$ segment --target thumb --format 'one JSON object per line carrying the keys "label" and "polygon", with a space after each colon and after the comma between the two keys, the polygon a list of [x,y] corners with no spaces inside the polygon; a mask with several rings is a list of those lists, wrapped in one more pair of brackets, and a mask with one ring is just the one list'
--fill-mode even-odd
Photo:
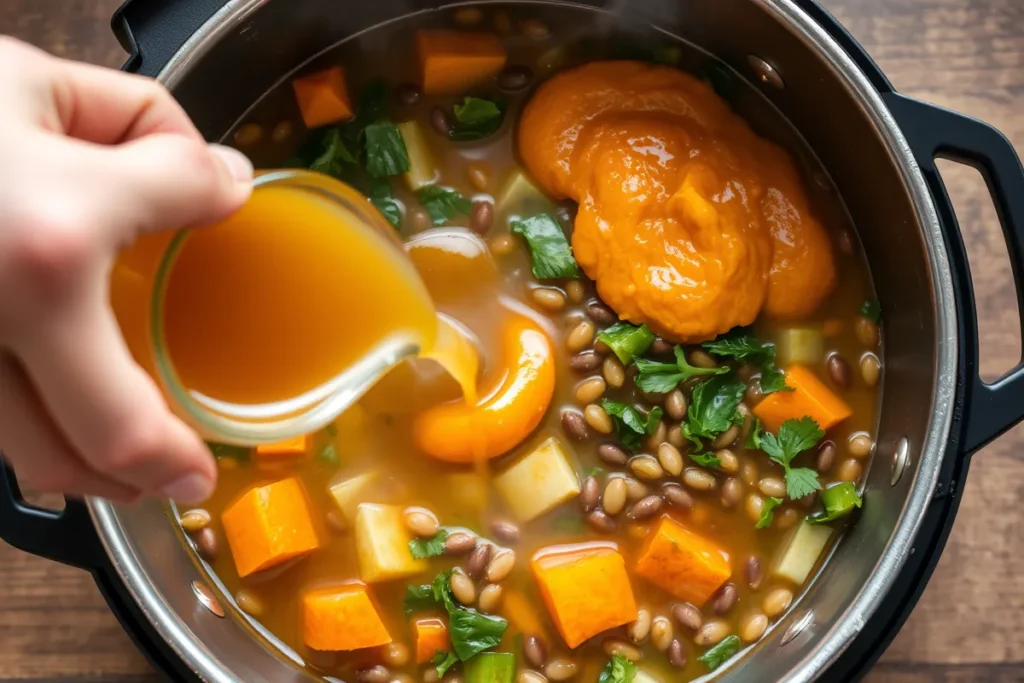
{"label": "thumb", "polygon": [[240,208],[248,198],[252,190],[253,164],[239,151],[216,144],[208,145],[185,136],[174,134],[155,134],[99,151],[105,158],[104,169],[106,177],[102,185],[106,192],[116,193],[116,197],[107,197],[102,206],[109,217],[112,207],[116,207],[112,226],[120,240],[132,239],[140,233],[166,229],[177,229],[203,225],[221,220]]}

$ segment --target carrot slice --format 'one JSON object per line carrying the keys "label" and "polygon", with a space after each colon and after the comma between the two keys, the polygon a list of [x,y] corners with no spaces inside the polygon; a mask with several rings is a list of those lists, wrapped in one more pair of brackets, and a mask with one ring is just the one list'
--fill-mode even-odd
{"label": "carrot slice", "polygon": [[637,615],[637,608],[623,558],[614,545],[595,545],[586,546],[575,545],[553,546],[542,549],[533,557],[531,565],[543,599],[558,630],[569,647],[573,649],[586,640],[604,631],[633,621]]}
{"label": "carrot slice", "polygon": [[348,93],[343,70],[336,66],[297,78],[292,83],[297,102],[305,125],[309,129],[354,118],[354,112]]}
{"label": "carrot slice", "polygon": [[666,514],[650,532],[640,552],[635,569],[636,573],[675,596],[699,606],[703,605],[730,577],[731,571],[728,554],[711,541],[691,531]]}
{"label": "carrot slice", "polygon": [[816,421],[821,429],[826,431],[852,415],[852,408],[837,396],[808,369],[799,365],[792,365],[785,371],[785,382],[793,391],[782,391],[771,394],[762,400],[754,409],[754,414],[759,418],[766,429],[776,432],[786,420],[809,416]]}
{"label": "carrot slice", "polygon": [[305,554],[320,546],[313,524],[309,503],[304,490],[297,479],[289,478],[270,484],[251,488],[222,514],[222,524],[239,576],[244,577]]}
{"label": "carrot slice", "polygon": [[307,592],[303,597],[303,631],[305,644],[316,651],[349,651],[388,644],[392,641],[367,586],[359,583],[318,589]]}
{"label": "carrot slice", "polygon": [[418,618],[413,621],[413,630],[415,639],[416,655],[416,660],[419,665],[431,660],[438,650],[450,650],[450,645],[447,626],[440,618],[432,617],[428,618]]}
{"label": "carrot slice", "polygon": [[258,458],[275,460],[296,457],[304,455],[308,449],[309,445],[309,437],[306,435],[296,437],[278,442],[258,445],[255,451]]}
{"label": "carrot slice", "polygon": [[426,94],[463,94],[469,89],[497,75],[506,64],[507,54],[498,37],[492,34],[463,32],[447,30],[422,30],[417,32],[416,41],[422,75],[423,89]]}

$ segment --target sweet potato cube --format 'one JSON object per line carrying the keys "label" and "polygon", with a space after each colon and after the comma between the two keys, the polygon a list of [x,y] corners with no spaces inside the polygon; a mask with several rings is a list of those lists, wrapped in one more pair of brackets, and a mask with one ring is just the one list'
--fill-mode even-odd
{"label": "sweet potato cube", "polygon": [[224,530],[239,576],[244,577],[305,554],[317,548],[319,544],[306,494],[298,480],[293,477],[269,484],[251,488],[227,509],[222,516]]}
{"label": "sweet potato cube", "polygon": [[664,590],[681,599],[701,607],[729,578],[731,574],[728,554],[712,542],[691,531],[667,515],[648,533],[636,564],[636,573]]}
{"label": "sweet potato cube", "polygon": [[303,597],[303,631],[305,644],[314,650],[325,651],[348,651],[390,644],[392,640],[366,585],[357,583],[340,586],[330,587],[308,591]]}
{"label": "sweet potato cube", "polygon": [[821,429],[826,431],[852,415],[852,408],[838,396],[809,370],[801,365],[791,365],[785,372],[785,382],[793,391],[781,391],[770,394],[754,407],[754,412],[768,431],[777,432],[784,422],[790,419],[799,419],[807,415],[815,420]]}
{"label": "sweet potato cube", "polygon": [[435,617],[416,618],[412,623],[415,641],[416,653],[416,662],[420,664],[430,661],[435,655],[438,650],[450,650],[451,646],[449,640],[447,627],[444,621]]}
{"label": "sweet potato cube", "polygon": [[404,523],[400,506],[361,503],[357,508],[355,518],[355,539],[360,579],[367,583],[375,583],[403,578],[426,571],[428,567],[426,560],[413,558],[409,545],[411,536]]}
{"label": "sweet potato cube", "polygon": [[305,125],[310,129],[354,118],[354,113],[348,93],[343,70],[336,66],[297,78],[292,83],[298,105]]}
{"label": "sweet potato cube", "polygon": [[573,649],[586,640],[604,631],[633,621],[637,615],[637,608],[623,558],[614,545],[594,545],[582,547],[574,545],[544,547],[534,555],[531,565],[543,599],[558,630],[569,647]]}
{"label": "sweet potato cube", "polygon": [[257,458],[261,461],[275,461],[286,460],[303,456],[307,451],[309,447],[309,439],[308,435],[302,435],[294,438],[272,443],[258,445],[255,450]]}
{"label": "sweet potato cube", "polygon": [[454,31],[450,30],[422,30],[417,32],[416,39],[424,93],[430,95],[441,94],[458,95],[496,75],[505,67],[507,54],[498,37],[492,34]]}

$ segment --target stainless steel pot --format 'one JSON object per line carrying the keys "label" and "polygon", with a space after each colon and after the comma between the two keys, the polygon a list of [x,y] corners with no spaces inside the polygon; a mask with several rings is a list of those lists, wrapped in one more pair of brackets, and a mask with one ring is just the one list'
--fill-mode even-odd
{"label": "stainless steel pot", "polygon": [[[920,594],[943,546],[956,509],[970,453],[1020,420],[1024,413],[1024,372],[1020,366],[992,386],[977,377],[977,325],[968,265],[956,221],[933,160],[939,154],[976,166],[987,177],[1001,217],[1022,301],[1024,170],[1008,141],[985,123],[899,96],[857,44],[812,0],[596,0],[515,3],[557,23],[650,24],[719,58],[766,97],[793,127],[780,136],[801,136],[849,210],[867,254],[884,313],[886,374],[878,423],[878,450],[870,468],[862,517],[838,545],[820,575],[765,638],[715,674],[736,681],[855,680],[883,650]],[[11,471],[0,467],[0,537],[31,552],[90,569],[136,642],[169,677],[183,680],[273,682],[312,680],[297,654],[277,649],[269,636],[219,593],[217,579],[197,565],[167,507],[152,502],[125,509],[102,500],[74,501],[59,515],[25,505]],[[448,5],[430,1],[394,0],[344,4],[322,0],[129,0],[116,14],[113,27],[132,56],[125,68],[157,77],[171,88],[209,139],[219,139],[271,87],[328,48],[380,24]]]}

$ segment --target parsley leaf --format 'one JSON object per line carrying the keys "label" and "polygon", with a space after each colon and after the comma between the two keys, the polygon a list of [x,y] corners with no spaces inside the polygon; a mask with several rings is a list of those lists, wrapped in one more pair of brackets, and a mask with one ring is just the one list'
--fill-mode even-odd
{"label": "parsley leaf", "polygon": [[816,524],[831,522],[851,512],[855,508],[862,508],[863,501],[856,488],[855,484],[851,482],[842,482],[829,487],[823,490],[819,496],[825,509],[824,515],[806,518],[809,523]]}
{"label": "parsley leaf", "polygon": [[435,667],[438,677],[444,677],[448,670],[458,662],[458,658],[453,652],[442,650],[437,650],[430,663]]}
{"label": "parsley leaf", "polygon": [[465,97],[462,102],[454,105],[454,124],[449,135],[450,139],[456,141],[476,141],[487,137],[498,131],[502,125],[504,117],[504,107],[499,103],[492,100],[474,97]]}
{"label": "parsley leaf", "polygon": [[401,207],[393,195],[390,182],[385,179],[374,179],[371,184],[369,196],[369,200],[388,221],[392,226],[396,228],[400,227],[403,216]]}
{"label": "parsley leaf", "polygon": [[468,215],[472,210],[472,203],[455,190],[440,186],[433,185],[420,189],[417,194],[419,200],[430,216],[435,226],[440,226],[453,219],[458,215]]}
{"label": "parsley leaf", "polygon": [[654,433],[663,414],[663,409],[656,406],[644,417],[641,413],[631,406],[608,399],[602,399],[601,406],[612,419],[616,427],[616,430],[623,445],[632,450],[640,448],[643,438]]}
{"label": "parsley leaf", "polygon": [[309,169],[327,175],[338,176],[342,171],[343,164],[357,165],[357,160],[347,146],[340,129],[335,127],[326,131],[322,140],[323,152],[310,163]]}
{"label": "parsley leaf", "polygon": [[407,618],[417,612],[430,610],[436,607],[438,602],[435,596],[433,586],[428,584],[422,585],[407,585],[405,597],[403,603],[404,610]]}
{"label": "parsley leaf", "polygon": [[366,159],[365,166],[367,174],[375,178],[379,178],[398,175],[409,170],[410,163],[406,146],[400,132],[395,124],[386,119],[381,119],[366,126],[362,133],[364,139]]}
{"label": "parsley leaf", "polygon": [[781,391],[792,391],[792,388],[786,385],[784,372],[774,367],[762,368],[759,384],[762,394],[765,395]]}
{"label": "parsley leaf", "polygon": [[683,425],[684,436],[699,445],[699,437],[711,439],[731,427],[736,410],[746,390],[744,383],[733,374],[715,375],[693,387],[691,401],[687,413],[687,420]]}
{"label": "parsley leaf", "polygon": [[645,392],[654,393],[667,393],[673,390],[681,382],[696,376],[723,374],[729,371],[729,367],[707,368],[700,368],[690,365],[681,346],[675,346],[676,364],[646,360],[641,358],[634,359],[639,373],[635,380],[636,386]]}
{"label": "parsley leaf", "polygon": [[774,510],[783,503],[782,499],[774,497],[768,497],[764,499],[759,521],[755,524],[755,529],[763,529],[769,527],[772,523],[774,519]]}
{"label": "parsley leaf", "polygon": [[333,443],[328,443],[321,448],[318,453],[318,458],[326,463],[335,465],[339,464],[340,460],[337,450]]}
{"label": "parsley leaf", "polygon": [[607,345],[624,365],[628,365],[636,358],[643,355],[653,344],[655,337],[645,324],[638,326],[625,322],[620,321],[609,327],[598,334],[597,339]]}
{"label": "parsley leaf", "polygon": [[876,300],[865,300],[862,304],[860,310],[860,314],[876,323],[880,322],[881,316],[881,310],[880,303]]}
{"label": "parsley leaf", "polygon": [[448,531],[444,529],[440,529],[434,536],[428,539],[417,538],[409,541],[408,543],[412,556],[417,559],[421,559],[443,555],[445,551],[445,541],[448,536]]}
{"label": "parsley leaf", "polygon": [[744,442],[744,447],[749,450],[761,450],[761,438],[764,433],[759,418],[754,415],[750,430]]}
{"label": "parsley leaf", "polygon": [[404,608],[407,616],[418,610],[427,609],[443,605],[449,616],[449,636],[455,653],[460,661],[464,661],[487,649],[498,646],[508,626],[506,619],[480,613],[475,610],[460,606],[454,601],[449,583],[451,572],[438,572],[431,585],[407,586]]}
{"label": "parsley leaf", "polygon": [[722,465],[719,457],[712,453],[701,453],[695,454],[691,453],[687,456],[699,465],[708,468],[718,468]]}
{"label": "parsley leaf", "polygon": [[731,358],[752,363],[758,366],[761,371],[760,385],[763,394],[792,390],[785,383],[784,373],[775,367],[776,350],[774,344],[762,344],[750,331],[743,328],[736,328],[714,340],[701,344],[708,352],[718,356]]}
{"label": "parsley leaf", "polygon": [[713,647],[705,652],[698,660],[705,664],[710,671],[714,671],[739,651],[741,642],[739,637],[735,635],[730,635]]}
{"label": "parsley leaf", "polygon": [[579,268],[572,254],[571,248],[561,226],[555,217],[547,212],[513,220],[511,226],[511,233],[524,237],[531,255],[532,273],[535,278],[542,280],[568,278],[578,278],[580,274]]}
{"label": "parsley leaf", "polygon": [[803,418],[787,420],[780,428],[777,436],[766,431],[759,439],[761,449],[774,461],[784,468],[787,487],[787,495],[792,499],[799,499],[822,488],[815,470],[808,468],[792,468],[791,463],[798,454],[811,448],[825,435],[813,418],[805,416]]}
{"label": "parsley leaf", "polygon": [[601,672],[598,678],[598,683],[632,683],[636,674],[637,665],[621,654],[614,654]]}

